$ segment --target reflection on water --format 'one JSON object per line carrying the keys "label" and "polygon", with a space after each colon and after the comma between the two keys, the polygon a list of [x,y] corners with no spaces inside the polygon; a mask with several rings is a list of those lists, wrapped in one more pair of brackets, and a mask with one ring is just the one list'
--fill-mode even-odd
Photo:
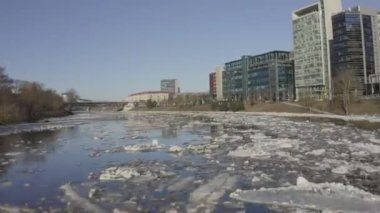
{"label": "reflection on water", "polygon": [[[18,206],[27,206],[41,210],[47,210],[52,207],[67,211],[66,204],[75,201],[58,188],[67,183],[82,197],[110,212],[117,208],[131,212],[153,212],[169,210],[174,207],[178,212],[184,212],[190,209],[205,212],[212,209],[218,212],[234,212],[238,211],[259,212],[272,212],[262,205],[249,204],[232,199],[227,195],[238,189],[246,190],[264,188],[273,188],[293,185],[300,175],[316,183],[343,183],[373,193],[379,194],[379,155],[380,151],[379,131],[365,131],[344,123],[334,123],[330,120],[309,120],[305,122],[293,121],[289,119],[260,116],[247,117],[243,114],[212,114],[207,117],[199,114],[152,114],[128,113],[107,117],[98,116],[96,120],[87,120],[80,125],[55,131],[20,134],[0,137],[0,212],[3,204]],[[295,208],[275,209],[280,212],[294,212]],[[83,209],[75,209],[70,212],[82,212]]]}
{"label": "reflection on water", "polygon": [[162,128],[162,137],[165,138],[176,138],[177,136],[177,126],[172,124],[167,128]]}
{"label": "reflection on water", "polygon": [[141,120],[137,117],[124,119],[97,121],[92,123],[55,131],[49,131],[30,133],[26,133],[0,137],[0,204],[8,204],[20,206],[26,205],[32,207],[49,206],[64,207],[58,198],[60,194],[58,188],[62,185],[69,182],[78,183],[87,181],[90,174],[100,171],[112,164],[125,164],[136,159],[153,160],[171,160],[174,156],[162,150],[146,153],[128,153],[124,151],[123,146],[142,143],[150,144],[154,138],[164,145],[181,145],[185,143],[201,143],[200,137],[192,132],[181,130],[182,124],[171,121],[165,122],[153,120]]}

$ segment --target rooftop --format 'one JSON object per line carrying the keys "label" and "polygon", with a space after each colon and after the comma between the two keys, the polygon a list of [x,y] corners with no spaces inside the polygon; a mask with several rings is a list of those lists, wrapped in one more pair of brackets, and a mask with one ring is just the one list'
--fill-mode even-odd
{"label": "rooftop", "polygon": [[135,93],[128,95],[128,97],[139,95],[150,94],[169,94],[169,92],[161,91],[146,91],[142,92]]}
{"label": "rooftop", "polygon": [[293,11],[293,18],[297,18],[311,13],[314,12],[319,11],[319,3],[316,3],[309,5],[305,7],[299,9],[295,11]]}

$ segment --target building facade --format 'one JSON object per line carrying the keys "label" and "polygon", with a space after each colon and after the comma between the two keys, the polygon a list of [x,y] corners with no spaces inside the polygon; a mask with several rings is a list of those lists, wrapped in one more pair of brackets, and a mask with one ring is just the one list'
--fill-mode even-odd
{"label": "building facade", "polygon": [[258,100],[262,101],[269,100],[277,101],[292,100],[294,99],[294,67],[293,62],[290,58],[290,53],[285,51],[274,51],[263,54],[254,56],[243,56],[240,60],[229,62],[225,64],[226,69],[223,75],[223,88],[224,98],[235,100]]}
{"label": "building facade", "polygon": [[154,101],[155,101],[158,103],[160,103],[169,99],[169,92],[155,91],[148,91],[146,92],[142,92],[131,94],[127,97],[126,102],[132,103],[145,102],[149,100]]}
{"label": "building facade", "polygon": [[209,76],[209,89],[210,95],[214,98],[216,98],[217,93],[216,82],[216,72],[212,72],[214,73],[210,73]]}
{"label": "building facade", "polygon": [[166,92],[173,94],[177,94],[180,93],[180,89],[178,80],[176,79],[165,79],[161,80],[161,91]]}
{"label": "building facade", "polygon": [[224,66],[220,66],[216,68],[215,72],[209,74],[209,83],[210,95],[215,99],[219,101],[220,101],[224,100],[223,91],[223,82]]}
{"label": "building facade", "polygon": [[223,94],[224,98],[237,100],[238,99],[243,99],[243,73],[242,60],[234,60],[236,61],[227,62],[225,65],[225,71],[223,74],[222,80],[223,90]]}
{"label": "building facade", "polygon": [[332,55],[331,60],[332,72],[333,80],[342,75],[349,75],[352,81],[350,90],[357,96],[372,94],[371,81],[371,76],[373,76],[380,71],[380,45],[378,11],[374,10],[374,9],[357,6],[337,14],[332,17],[333,25]]}
{"label": "building facade", "polygon": [[285,51],[274,51],[260,55],[248,57],[247,78],[247,97],[252,100],[268,100],[277,101],[294,100],[294,72],[293,63],[290,59],[290,53]]}
{"label": "building facade", "polygon": [[217,67],[215,72],[216,74],[216,98],[219,102],[220,101],[224,100],[223,91],[223,76],[225,69],[225,67],[224,66],[220,66],[218,67]]}
{"label": "building facade", "polygon": [[342,11],[342,4],[341,0],[319,0],[318,2],[300,9],[294,11],[292,15],[293,23],[294,59],[295,67],[295,83],[297,100],[310,96],[319,99],[331,98],[331,84],[332,86],[331,77],[330,50],[330,41],[333,37],[332,22],[332,15]]}

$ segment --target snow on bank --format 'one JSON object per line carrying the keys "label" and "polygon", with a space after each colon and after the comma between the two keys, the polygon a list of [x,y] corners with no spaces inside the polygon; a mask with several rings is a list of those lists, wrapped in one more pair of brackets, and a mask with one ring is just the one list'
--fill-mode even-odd
{"label": "snow on bank", "polygon": [[380,212],[380,197],[351,186],[344,185],[340,183],[322,183],[318,184],[309,182],[305,178],[299,177],[297,180],[297,185],[288,187],[274,188],[264,188],[257,190],[246,190],[248,191],[237,190],[233,193],[230,194],[230,197],[245,202],[266,204],[271,205],[276,205],[308,209],[325,210],[351,212]]}
{"label": "snow on bank", "polygon": [[345,116],[341,115],[329,114],[320,114],[300,113],[286,113],[266,112],[237,112],[240,114],[254,115],[261,116],[283,117],[304,117],[317,118],[321,118],[338,119],[346,121],[361,121],[376,122],[380,122],[380,115],[351,115]]}

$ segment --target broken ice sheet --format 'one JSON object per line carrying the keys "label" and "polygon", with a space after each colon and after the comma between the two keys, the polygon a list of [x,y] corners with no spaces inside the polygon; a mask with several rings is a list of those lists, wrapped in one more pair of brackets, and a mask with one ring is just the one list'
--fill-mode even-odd
{"label": "broken ice sheet", "polygon": [[380,197],[356,188],[352,186],[348,186],[338,183],[322,183],[318,184],[309,182],[300,176],[297,180],[297,185],[295,186],[276,188],[264,188],[257,190],[245,190],[247,191],[237,190],[231,194],[231,198],[246,202],[285,206],[319,210],[341,211],[348,212],[380,212]]}
{"label": "broken ice sheet", "polygon": [[218,200],[224,196],[226,192],[233,189],[236,185],[238,181],[238,176],[231,176],[228,174],[221,174],[210,180],[207,184],[202,185],[191,193],[189,199],[189,204],[186,209],[190,212],[195,212],[201,207],[206,205],[206,209],[212,211],[214,207],[218,202]]}

